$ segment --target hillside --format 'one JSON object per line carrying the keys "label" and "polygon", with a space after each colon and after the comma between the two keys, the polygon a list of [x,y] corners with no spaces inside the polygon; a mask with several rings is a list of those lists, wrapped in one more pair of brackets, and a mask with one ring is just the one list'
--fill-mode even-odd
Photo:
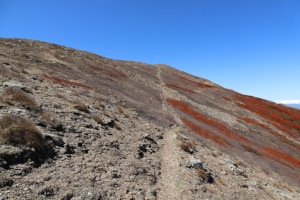
{"label": "hillside", "polygon": [[87,52],[34,40],[0,38],[0,47],[0,199],[167,199],[300,199],[300,114],[299,110],[254,97],[243,95],[215,84],[205,79],[193,76],[163,64],[151,65],[139,62],[114,60]]}

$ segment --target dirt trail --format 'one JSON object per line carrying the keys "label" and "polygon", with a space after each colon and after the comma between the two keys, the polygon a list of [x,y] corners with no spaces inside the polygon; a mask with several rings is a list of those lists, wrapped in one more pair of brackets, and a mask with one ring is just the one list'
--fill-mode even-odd
{"label": "dirt trail", "polygon": [[180,128],[180,127],[175,126],[169,130],[164,134],[163,145],[163,149],[161,155],[162,160],[161,167],[161,180],[160,185],[161,189],[159,195],[158,194],[158,199],[164,200],[164,199],[168,200],[171,199],[175,200],[176,199],[181,199],[180,196],[180,187],[179,182],[180,172],[179,165],[180,163],[178,159],[179,157],[179,150],[177,146],[176,145],[176,132],[178,132]]}
{"label": "dirt trail", "polygon": [[166,100],[167,98],[174,99],[175,97],[171,95],[168,91],[164,82],[161,76],[161,69],[162,68],[158,67],[158,75],[157,75],[160,81],[160,84],[162,92],[162,109],[166,112],[170,113],[174,118],[177,124],[182,125],[182,123],[180,119],[177,115],[176,112],[174,112],[172,107],[168,107],[167,103],[166,105]]}
{"label": "dirt trail", "polygon": [[180,131],[180,126],[182,123],[180,119],[172,109],[166,103],[166,98],[172,98],[165,85],[162,79],[161,74],[161,70],[158,66],[158,78],[159,78],[162,91],[163,106],[163,110],[173,115],[177,125],[174,125],[172,128],[165,132],[163,142],[162,140],[163,146],[161,156],[162,161],[161,166],[161,179],[159,184],[161,189],[158,195],[158,199],[163,200],[170,200],[183,199],[181,193],[184,189],[185,185],[182,178],[182,173],[180,167],[180,151],[176,137],[178,132]]}

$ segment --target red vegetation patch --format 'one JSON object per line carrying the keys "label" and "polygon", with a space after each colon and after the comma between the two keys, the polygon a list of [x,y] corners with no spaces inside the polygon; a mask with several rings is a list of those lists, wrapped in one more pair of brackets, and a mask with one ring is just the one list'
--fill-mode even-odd
{"label": "red vegetation patch", "polygon": [[244,104],[238,103],[237,104],[237,105],[248,110],[253,112],[271,121],[271,124],[275,126],[275,127],[291,136],[299,141],[298,139],[299,135],[298,136],[297,132],[300,133],[300,112],[294,109],[293,109],[275,104],[261,99],[250,96],[240,95],[235,95],[236,99],[243,103]]}
{"label": "red vegetation patch", "polygon": [[281,141],[291,145],[298,149],[299,151],[300,149],[299,145],[296,144],[296,143],[289,139],[285,136],[281,134],[277,133],[269,128],[267,125],[260,123],[250,119],[238,117],[238,119],[242,120],[248,123],[253,124],[260,127],[268,130],[269,132],[270,133],[276,137]]}
{"label": "red vegetation patch", "polygon": [[[231,138],[241,143],[244,148],[247,147],[253,151],[250,152],[255,152],[256,154],[273,160],[281,164],[294,169],[293,167],[286,163],[287,162],[291,164],[296,165],[299,169],[299,161],[292,157],[282,152],[277,151],[268,147],[264,147],[252,141],[250,141],[246,138],[235,133],[230,130],[224,125],[211,119],[208,119],[204,116],[194,110],[188,105],[180,101],[172,99],[167,99],[166,102],[171,105],[177,108],[183,112],[188,114],[195,119],[204,123],[224,134],[226,137]],[[185,125],[191,129],[195,133],[213,141],[220,145],[230,145],[228,142],[216,134],[212,133],[207,130],[200,127],[185,119],[181,119]],[[266,127],[265,125],[250,119],[243,120],[262,127]],[[243,119],[245,118],[240,118]]]}
{"label": "red vegetation patch", "polygon": [[212,88],[213,86],[201,83],[196,82],[191,80],[179,75],[180,79],[182,79],[190,82],[195,84],[197,87],[202,88]]}
{"label": "red vegetation patch", "polygon": [[171,84],[167,84],[168,87],[176,88],[181,90],[195,94],[196,92],[195,91],[184,88]]}
{"label": "red vegetation patch", "polygon": [[241,120],[242,120],[248,123],[256,125],[265,129],[269,128],[267,126],[263,124],[250,119],[239,117],[237,118]]}
{"label": "red vegetation patch", "polygon": [[181,120],[185,125],[191,129],[191,131],[197,134],[213,141],[220,145],[225,146],[225,145],[230,146],[232,146],[229,143],[218,135],[214,133],[202,128],[203,127],[198,126],[195,124],[185,119],[181,118]]}
{"label": "red vegetation patch", "polygon": [[113,70],[115,73],[122,77],[127,78],[128,78],[126,75],[121,72],[117,70]]}
{"label": "red vegetation patch", "polygon": [[89,89],[96,89],[96,88],[89,86],[79,83],[75,82],[62,79],[55,77],[51,77],[46,75],[42,76],[47,79],[51,80],[55,83],[61,83],[59,84],[63,83],[77,86],[78,87]]}
{"label": "red vegetation patch", "polygon": [[228,101],[231,101],[231,99],[227,97],[223,96],[222,97],[222,98]]}
{"label": "red vegetation patch", "polygon": [[99,67],[90,65],[89,68],[92,68],[90,69],[101,71],[101,68]]}
{"label": "red vegetation patch", "polygon": [[206,124],[216,129],[222,133],[227,137],[235,140],[239,142],[242,141],[248,144],[252,143],[246,138],[235,133],[230,130],[224,125],[218,122],[211,119],[208,119],[204,116],[194,110],[188,105],[180,101],[171,99],[167,99],[166,101],[170,104],[177,108],[183,112],[188,114],[193,117],[193,118]]}
{"label": "red vegetation patch", "polygon": [[282,160],[284,160],[290,163],[295,165],[296,166],[298,167],[296,168],[300,168],[300,161],[294,158],[293,157],[286,154],[278,151],[269,147],[264,147],[266,148],[263,148],[264,153],[262,155],[266,157],[270,158],[282,164],[286,164],[281,161]]}

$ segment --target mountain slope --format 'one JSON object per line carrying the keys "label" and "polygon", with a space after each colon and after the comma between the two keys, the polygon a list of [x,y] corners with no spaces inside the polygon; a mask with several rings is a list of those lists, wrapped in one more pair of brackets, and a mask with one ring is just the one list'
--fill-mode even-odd
{"label": "mountain slope", "polygon": [[[299,197],[300,153],[299,155],[300,111],[255,97],[243,95],[215,84],[205,79],[193,76],[166,65],[150,65],[138,62],[113,60],[90,53],[52,44],[31,40],[9,39],[0,39],[0,50],[2,94],[1,112],[2,118],[9,115],[25,117],[33,121],[44,135],[54,134],[60,136],[65,144],[59,145],[45,137],[54,155],[42,154],[36,161],[31,157],[8,163],[9,154],[21,156],[29,151],[24,147],[3,142],[1,161],[3,180],[12,180],[14,184],[0,184],[3,198],[12,198],[17,197],[55,199],[61,198],[106,199],[208,199],[233,198],[246,199],[251,198],[278,199]],[[33,98],[41,108],[35,110],[7,100],[6,87],[18,87],[10,82],[21,84],[24,91]],[[60,128],[51,126],[54,117],[44,117],[45,113],[52,113],[61,124]],[[19,150],[12,151],[13,147]]]}

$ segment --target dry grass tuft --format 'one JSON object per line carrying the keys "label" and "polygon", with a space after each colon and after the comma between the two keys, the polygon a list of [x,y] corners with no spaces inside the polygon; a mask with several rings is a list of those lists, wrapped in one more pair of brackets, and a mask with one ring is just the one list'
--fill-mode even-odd
{"label": "dry grass tuft", "polygon": [[176,138],[182,142],[185,142],[185,139],[179,134],[178,133]]}
{"label": "dry grass tuft", "polygon": [[122,130],[120,126],[119,125],[115,123],[114,125],[114,129],[115,128],[118,130]]}
{"label": "dry grass tuft", "polygon": [[110,115],[107,111],[103,111],[103,115],[108,116],[106,117],[110,117]]}
{"label": "dry grass tuft", "polygon": [[277,181],[277,182],[273,184],[274,186],[280,189],[284,190],[288,190],[289,192],[293,192],[292,188],[286,183]]}
{"label": "dry grass tuft", "polygon": [[205,170],[201,168],[195,168],[196,173],[198,177],[200,177],[202,180],[206,180],[208,177],[207,173],[205,173]]}
{"label": "dry grass tuft", "polygon": [[58,109],[62,109],[62,105],[60,104],[55,103],[53,106],[54,108]]}
{"label": "dry grass tuft", "polygon": [[92,118],[99,124],[104,125],[105,124],[102,119],[98,116],[94,114],[93,113]]}
{"label": "dry grass tuft", "polygon": [[240,145],[247,151],[253,153],[257,155],[261,155],[260,154],[258,151],[251,147],[246,145]]}
{"label": "dry grass tuft", "polygon": [[215,157],[222,156],[222,152],[218,150],[214,150],[216,151],[212,151],[212,155]]}
{"label": "dry grass tuft", "polygon": [[13,88],[5,88],[2,94],[2,101],[10,105],[17,105],[17,104],[30,110],[39,111],[40,109],[40,108],[35,101],[30,95],[19,89]]}
{"label": "dry grass tuft", "polygon": [[120,114],[124,114],[124,110],[120,107],[118,107],[118,110]]}
{"label": "dry grass tuft", "polygon": [[135,122],[131,120],[132,127],[134,127],[135,129],[136,125]]}
{"label": "dry grass tuft", "polygon": [[55,93],[54,96],[58,98],[64,98],[64,96],[60,93]]}
{"label": "dry grass tuft", "polygon": [[224,181],[221,177],[217,177],[215,180],[215,184],[218,185],[225,185]]}
{"label": "dry grass tuft", "polygon": [[26,145],[30,147],[39,148],[40,148],[45,145],[44,144],[44,138],[33,122],[27,119],[13,116],[4,116],[0,121],[0,136],[5,143],[18,144]]}
{"label": "dry grass tuft", "polygon": [[89,113],[88,106],[81,102],[82,101],[76,100],[74,102],[73,100],[74,108],[75,108],[80,111],[87,113]]}
{"label": "dry grass tuft", "polygon": [[80,95],[81,94],[77,91],[74,91],[73,90],[72,95],[75,96],[79,97]]}
{"label": "dry grass tuft", "polygon": [[94,108],[95,109],[100,110],[101,108],[99,104],[93,106]]}
{"label": "dry grass tuft", "polygon": [[257,187],[262,190],[264,190],[264,187],[261,183],[257,183]]}
{"label": "dry grass tuft", "polygon": [[194,152],[195,148],[193,144],[191,142],[187,141],[182,141],[180,145],[180,148],[186,152],[190,153],[191,154]]}
{"label": "dry grass tuft", "polygon": [[62,123],[51,113],[47,112],[43,112],[40,116],[40,119],[44,122],[50,125],[52,128],[57,129],[61,129],[62,127]]}

